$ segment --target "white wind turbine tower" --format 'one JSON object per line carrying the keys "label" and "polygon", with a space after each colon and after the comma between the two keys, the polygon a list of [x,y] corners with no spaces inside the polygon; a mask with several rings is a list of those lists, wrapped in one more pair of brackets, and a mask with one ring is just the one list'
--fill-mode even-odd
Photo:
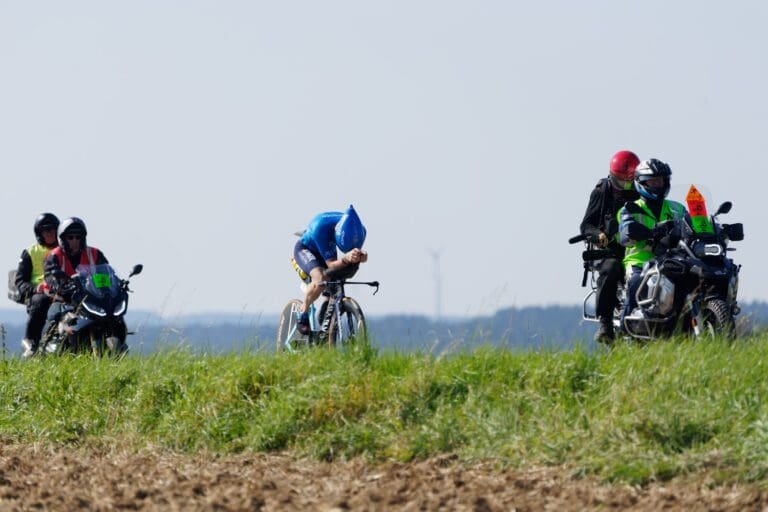
{"label": "white wind turbine tower", "polygon": [[437,321],[441,320],[442,314],[442,306],[441,308],[442,298],[441,276],[440,269],[440,256],[442,252],[442,249],[434,250],[435,249],[429,251],[431,255],[432,259],[433,270],[435,301],[435,320]]}

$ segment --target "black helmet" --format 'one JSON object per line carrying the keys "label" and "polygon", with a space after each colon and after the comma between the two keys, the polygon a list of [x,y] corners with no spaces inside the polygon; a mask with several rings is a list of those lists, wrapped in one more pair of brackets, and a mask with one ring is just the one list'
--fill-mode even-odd
{"label": "black helmet", "polygon": [[82,236],[81,249],[86,246],[86,240],[87,230],[84,221],[77,217],[71,217],[66,219],[59,225],[58,231],[59,245],[67,252],[69,252],[69,248],[65,241],[65,235],[78,235]]}
{"label": "black helmet", "polygon": [[42,236],[42,231],[50,229],[56,231],[58,228],[60,223],[58,218],[52,213],[47,212],[39,215],[36,219],[34,225],[34,233],[39,244],[44,244],[44,240]]}
{"label": "black helmet", "polygon": [[[641,196],[652,201],[662,200],[666,197],[670,189],[670,178],[672,173],[668,164],[657,159],[650,159],[642,162],[635,168],[635,188]],[[649,183],[649,180],[660,181],[656,178],[661,178],[661,184]]]}

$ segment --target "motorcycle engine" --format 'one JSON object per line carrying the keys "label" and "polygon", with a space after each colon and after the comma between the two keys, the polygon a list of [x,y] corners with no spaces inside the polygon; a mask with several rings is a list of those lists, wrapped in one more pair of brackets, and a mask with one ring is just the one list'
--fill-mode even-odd
{"label": "motorcycle engine", "polygon": [[675,287],[674,283],[662,274],[656,273],[648,278],[647,294],[646,299],[654,298],[647,310],[654,315],[665,316],[672,312],[674,305],[674,297]]}

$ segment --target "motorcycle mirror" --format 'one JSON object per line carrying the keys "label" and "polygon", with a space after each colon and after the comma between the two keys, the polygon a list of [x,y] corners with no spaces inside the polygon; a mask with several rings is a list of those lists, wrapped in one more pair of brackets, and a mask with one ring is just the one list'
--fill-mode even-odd
{"label": "motorcycle mirror", "polygon": [[136,264],[131,271],[129,275],[129,278],[133,276],[141,273],[143,269],[143,265],[141,264]]}
{"label": "motorcycle mirror", "polygon": [[732,207],[732,203],[730,201],[726,201],[720,205],[714,215],[715,216],[717,216],[721,214],[726,214],[730,211]]}

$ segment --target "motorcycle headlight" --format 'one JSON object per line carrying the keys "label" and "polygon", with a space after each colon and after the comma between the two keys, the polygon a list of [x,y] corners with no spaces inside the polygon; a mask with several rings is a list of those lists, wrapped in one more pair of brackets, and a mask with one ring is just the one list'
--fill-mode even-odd
{"label": "motorcycle headlight", "polygon": [[122,300],[116,307],[113,314],[115,316],[119,316],[124,314],[127,308],[127,302],[126,300]]}
{"label": "motorcycle headlight", "polygon": [[723,249],[720,244],[710,243],[698,242],[694,244],[693,251],[696,256],[700,258],[711,256],[721,256],[723,253]]}
{"label": "motorcycle headlight", "polygon": [[101,307],[89,302],[90,301],[84,301],[82,304],[83,306],[88,312],[97,316],[103,317],[107,315],[106,311]]}

